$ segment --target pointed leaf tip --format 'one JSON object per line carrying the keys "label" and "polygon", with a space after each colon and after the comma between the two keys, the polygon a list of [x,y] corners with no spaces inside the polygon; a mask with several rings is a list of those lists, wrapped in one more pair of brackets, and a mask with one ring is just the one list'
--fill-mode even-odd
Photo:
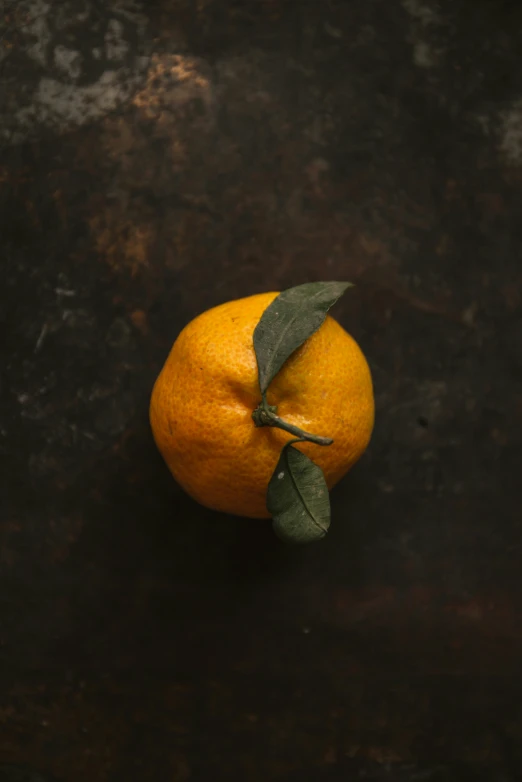
{"label": "pointed leaf tip", "polygon": [[330,503],[328,490],[322,470],[302,452],[292,447],[292,441],[283,447],[278,463],[269,483],[267,495],[267,507],[273,518],[273,530],[284,541],[296,544],[304,544],[323,538],[327,533],[330,523]]}
{"label": "pointed leaf tip", "polygon": [[323,323],[329,310],[353,283],[329,281],[323,282],[306,283],[286,290],[279,294],[264,312],[254,331],[254,347],[256,355],[261,393],[264,395],[269,385],[290,355],[308,339]]}

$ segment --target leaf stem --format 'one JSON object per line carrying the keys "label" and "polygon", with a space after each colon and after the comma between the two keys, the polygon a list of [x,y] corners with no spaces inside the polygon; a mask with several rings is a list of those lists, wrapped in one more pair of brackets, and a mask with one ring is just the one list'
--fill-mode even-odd
{"label": "leaf stem", "polygon": [[268,426],[279,428],[295,436],[300,440],[304,441],[308,441],[318,445],[325,446],[331,445],[334,441],[330,438],[312,434],[286,421],[277,415],[277,407],[268,404],[264,393],[262,401],[252,414],[253,421],[257,427]]}

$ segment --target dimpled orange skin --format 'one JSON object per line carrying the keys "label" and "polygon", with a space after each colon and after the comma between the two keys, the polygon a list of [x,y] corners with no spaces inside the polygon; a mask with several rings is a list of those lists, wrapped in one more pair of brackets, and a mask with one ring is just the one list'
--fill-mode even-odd
{"label": "dimpled orange skin", "polygon": [[[282,447],[293,435],[272,427],[255,427],[251,414],[260,401],[256,359],[253,344],[253,332],[264,311],[279,293],[271,292],[229,302],[204,312],[188,324],[179,335],[154,386],[150,408],[150,421],[156,444],[177,482],[199,503],[214,510],[254,518],[269,518],[266,502],[267,486],[278,461]],[[279,416],[309,432],[335,439],[331,447],[302,442],[296,446],[322,468],[329,488],[333,487],[361,456],[370,441],[374,420],[374,404],[371,374],[366,360],[353,338],[328,315],[323,324],[288,360],[270,385],[267,395],[268,404],[276,405]]]}

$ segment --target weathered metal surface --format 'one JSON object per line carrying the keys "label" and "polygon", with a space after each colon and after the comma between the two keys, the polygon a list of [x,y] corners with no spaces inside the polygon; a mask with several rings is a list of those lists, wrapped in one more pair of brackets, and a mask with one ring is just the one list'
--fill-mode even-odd
{"label": "weathered metal surface", "polygon": [[[521,10],[515,3],[388,2],[157,2],[27,2],[4,3],[0,51],[0,220],[2,257],[0,450],[2,461],[0,636],[0,779],[121,780],[287,780],[364,778],[378,780],[517,780],[522,772],[522,539],[519,483],[522,404],[521,241],[522,125]],[[222,517],[198,507],[178,490],[154,449],[147,420],[149,390],[174,338],[191,316],[226,299],[322,278],[353,280],[358,286],[335,311],[367,353],[376,382],[376,432],[366,457],[332,494],[333,527],[323,543],[301,550],[284,549],[264,523]]]}

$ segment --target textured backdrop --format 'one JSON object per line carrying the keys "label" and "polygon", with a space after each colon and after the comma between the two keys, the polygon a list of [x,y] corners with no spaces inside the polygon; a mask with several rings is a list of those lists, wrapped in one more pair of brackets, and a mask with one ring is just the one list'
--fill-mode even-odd
{"label": "textured backdrop", "polygon": [[[126,0],[20,0],[0,6],[0,456],[0,782],[100,782],[348,780],[454,782],[477,780],[517,781],[522,773],[522,529],[520,491],[522,392],[522,9],[517,2],[430,0],[159,0],[148,4]],[[220,516],[196,506],[173,483],[152,443],[146,415],[151,386],[178,331],[193,315],[224,300],[319,279],[348,279],[358,284],[336,308],[336,315],[361,343],[373,371],[378,412],[373,442],[363,460],[332,494],[333,525],[323,543],[289,551],[273,537],[269,524]]]}

